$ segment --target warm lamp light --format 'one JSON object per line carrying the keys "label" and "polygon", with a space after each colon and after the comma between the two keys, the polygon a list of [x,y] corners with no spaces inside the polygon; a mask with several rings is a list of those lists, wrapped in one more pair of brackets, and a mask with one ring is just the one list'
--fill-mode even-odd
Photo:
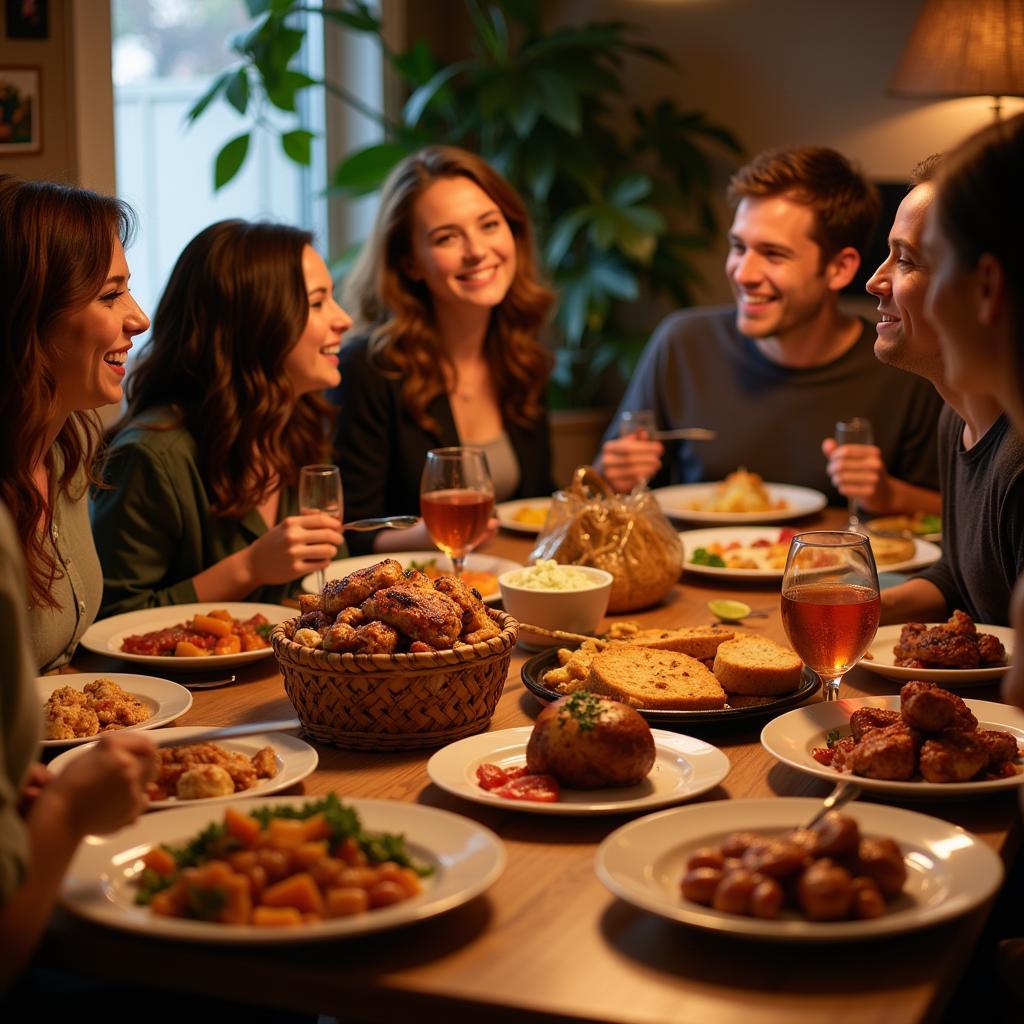
{"label": "warm lamp light", "polygon": [[1024,0],[926,0],[889,87],[890,94],[941,98],[992,95],[995,118],[999,118],[1001,96],[1024,96]]}

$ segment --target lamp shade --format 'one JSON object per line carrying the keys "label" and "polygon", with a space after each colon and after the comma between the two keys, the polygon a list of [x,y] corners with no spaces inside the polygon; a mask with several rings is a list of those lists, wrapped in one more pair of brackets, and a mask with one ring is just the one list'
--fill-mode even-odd
{"label": "lamp shade", "polygon": [[926,0],[888,90],[893,94],[936,97],[1024,95],[1024,0]]}

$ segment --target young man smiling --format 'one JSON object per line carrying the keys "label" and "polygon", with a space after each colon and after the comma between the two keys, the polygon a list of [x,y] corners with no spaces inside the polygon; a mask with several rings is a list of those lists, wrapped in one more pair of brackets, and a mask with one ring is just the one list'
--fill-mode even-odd
{"label": "young man smiling", "polygon": [[[663,448],[659,443],[635,438],[617,439],[617,416],[602,448],[601,467],[615,488],[625,491],[644,476],[656,483],[718,480],[742,465],[769,479],[825,491],[832,503],[844,503],[840,494],[855,493],[869,512],[937,509],[935,426],[942,401],[922,379],[881,365],[873,356],[874,327],[839,309],[839,293],[853,278],[879,212],[878,192],[836,151],[822,147],[805,146],[764,152],[732,178],[729,195],[735,206],[726,269],[736,306],[673,313],[655,331],[619,409],[653,408],[661,427],[702,426],[717,430],[716,441],[682,444],[662,465]],[[874,425],[875,445],[834,448],[834,442],[824,444],[837,420],[866,416]]]}

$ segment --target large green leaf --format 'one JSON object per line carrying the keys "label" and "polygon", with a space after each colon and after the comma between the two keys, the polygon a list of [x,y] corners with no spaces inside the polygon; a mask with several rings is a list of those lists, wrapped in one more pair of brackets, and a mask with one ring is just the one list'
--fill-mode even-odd
{"label": "large green leaf", "polygon": [[325,4],[319,9],[323,17],[355,31],[370,32],[380,32],[382,28],[382,22],[375,16],[366,4],[360,3],[355,4],[355,10],[343,10],[333,7],[329,7]]}
{"label": "large green leaf", "polygon": [[652,189],[652,183],[650,177],[644,174],[635,173],[620,178],[612,184],[608,190],[608,201],[618,206],[629,206],[648,196]]}
{"label": "large green leaf", "polygon": [[233,179],[239,172],[247,156],[250,140],[250,132],[245,132],[229,141],[218,153],[215,159],[214,178],[214,188],[216,192]]}
{"label": "large green leaf", "polygon": [[333,176],[333,192],[351,196],[359,196],[378,189],[394,165],[409,153],[409,148],[400,143],[381,143],[358,151],[346,157],[336,169]]}
{"label": "large green leaf", "polygon": [[578,93],[572,79],[551,69],[541,69],[536,72],[535,77],[543,107],[544,116],[561,127],[571,135],[576,136],[580,134],[582,109]]}
{"label": "large green leaf", "polygon": [[213,100],[225,87],[228,81],[235,72],[233,68],[218,75],[213,82],[194,105],[188,110],[187,118],[189,122],[195,121],[206,109]]}
{"label": "large green leaf", "polygon": [[592,207],[586,206],[568,211],[557,220],[549,234],[545,251],[545,262],[550,270],[555,271],[562,263],[578,233],[592,216]]}
{"label": "large green leaf", "polygon": [[242,67],[236,72],[227,85],[225,92],[225,99],[241,114],[245,114],[249,99],[249,81],[246,67]]}
{"label": "large green leaf", "polygon": [[403,110],[403,122],[410,127],[418,124],[426,108],[445,85],[456,76],[472,66],[469,61],[462,61],[448,66],[440,70],[425,84],[417,89],[410,97]]}
{"label": "large green leaf", "polygon": [[266,88],[267,96],[274,105],[280,109],[289,112],[295,112],[297,108],[297,93],[303,89],[318,85],[317,81],[303,72],[290,70],[286,70],[281,74],[276,83],[272,88],[267,84]]}
{"label": "large green leaf", "polygon": [[311,150],[312,142],[315,137],[314,133],[304,129],[296,129],[282,134],[281,139],[282,148],[288,157],[297,164],[308,166],[311,162]]}

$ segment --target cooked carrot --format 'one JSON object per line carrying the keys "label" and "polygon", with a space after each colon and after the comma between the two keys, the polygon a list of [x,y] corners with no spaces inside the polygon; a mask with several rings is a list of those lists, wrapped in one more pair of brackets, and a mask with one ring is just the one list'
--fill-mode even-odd
{"label": "cooked carrot", "polygon": [[255,926],[262,927],[297,927],[302,925],[302,913],[293,907],[278,907],[258,906],[253,909],[251,924]]}
{"label": "cooked carrot", "polygon": [[228,834],[238,839],[247,847],[253,847],[261,830],[259,822],[255,819],[232,808],[229,807],[225,809],[224,821]]}
{"label": "cooked carrot", "polygon": [[323,900],[320,891],[311,875],[302,871],[268,887],[261,894],[261,904],[270,907],[294,907],[298,912],[322,914],[324,909]]}
{"label": "cooked carrot", "polygon": [[274,818],[269,821],[266,832],[268,844],[277,848],[293,850],[306,841],[305,822],[301,820]]}
{"label": "cooked carrot", "polygon": [[232,631],[232,624],[220,618],[206,615],[195,615],[191,624],[196,631],[208,633],[220,637],[224,637],[230,635]]}
{"label": "cooked carrot", "polygon": [[221,638],[217,641],[214,647],[214,654],[220,655],[240,653],[241,649],[241,639],[238,635],[232,634]]}
{"label": "cooked carrot", "polygon": [[178,657],[194,657],[209,656],[210,652],[207,650],[199,647],[188,641],[178,641],[175,647],[174,655]]}
{"label": "cooked carrot", "polygon": [[318,813],[303,821],[304,831],[304,839],[307,841],[326,839],[330,837],[331,832],[324,813]]}
{"label": "cooked carrot", "polygon": [[313,865],[327,856],[327,841],[324,839],[315,841],[303,843],[292,851],[292,863],[298,869],[307,870]]}
{"label": "cooked carrot", "polygon": [[170,874],[175,870],[176,864],[171,854],[161,847],[157,846],[150,849],[142,858],[144,866],[162,875]]}

